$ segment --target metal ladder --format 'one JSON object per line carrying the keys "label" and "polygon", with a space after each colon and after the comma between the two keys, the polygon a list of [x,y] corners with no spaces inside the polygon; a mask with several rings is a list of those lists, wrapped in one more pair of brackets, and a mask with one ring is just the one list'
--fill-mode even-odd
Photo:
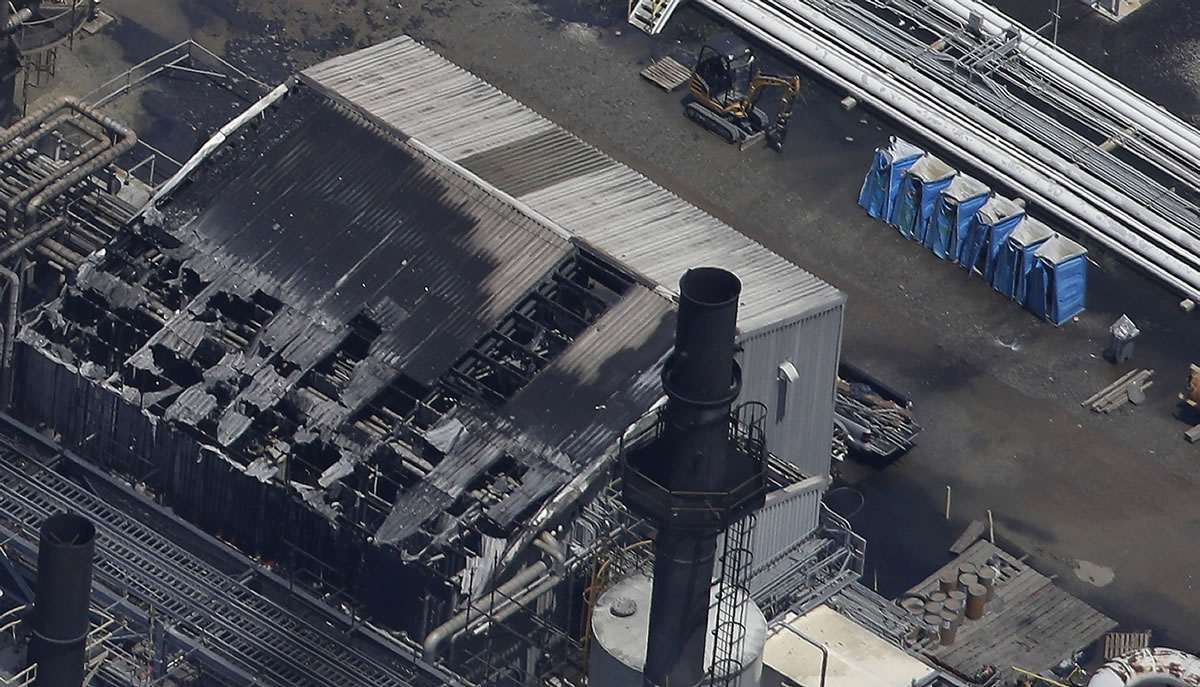
{"label": "metal ladder", "polygon": [[46,467],[22,461],[12,451],[0,448],[0,520],[36,542],[39,524],[51,514],[68,510],[81,513],[95,522],[98,537],[95,573],[96,579],[172,619],[178,632],[189,637],[268,684],[284,687],[333,687],[350,686],[411,687],[415,681],[349,647],[340,635],[308,622],[272,602]]}
{"label": "metal ladder", "polygon": [[650,35],[656,35],[661,31],[681,0],[630,0],[628,8],[627,18],[629,23]]}
{"label": "metal ladder", "polygon": [[710,687],[728,687],[736,682],[743,668],[742,661],[743,647],[746,635],[745,616],[750,600],[748,585],[753,559],[750,541],[757,517],[752,513],[730,526],[725,533],[723,550],[719,560],[721,571],[717,593],[713,661],[710,671]]}

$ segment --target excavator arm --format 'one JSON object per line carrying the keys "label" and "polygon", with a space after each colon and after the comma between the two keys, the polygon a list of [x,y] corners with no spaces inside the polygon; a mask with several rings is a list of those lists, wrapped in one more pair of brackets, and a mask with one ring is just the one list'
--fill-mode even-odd
{"label": "excavator arm", "polygon": [[765,89],[770,88],[779,88],[783,89],[777,116],[774,121],[765,126],[764,131],[768,143],[776,150],[780,150],[786,137],[787,129],[794,102],[800,93],[801,81],[798,76],[784,77],[771,75],[755,74],[750,83],[744,102],[744,110],[749,111]]}

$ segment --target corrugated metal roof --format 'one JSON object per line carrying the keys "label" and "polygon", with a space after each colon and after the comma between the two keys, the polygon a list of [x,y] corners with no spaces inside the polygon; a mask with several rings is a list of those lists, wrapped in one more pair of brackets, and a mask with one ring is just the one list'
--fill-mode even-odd
{"label": "corrugated metal roof", "polygon": [[[593,326],[577,338],[570,347],[506,404],[503,411],[531,436],[548,445],[555,446],[582,460],[589,460],[614,443],[620,431],[649,407],[660,394],[658,365],[674,340],[675,309],[669,301],[648,289],[634,287]],[[634,383],[648,374],[652,378],[645,384]]]}
{"label": "corrugated metal roof", "polygon": [[[672,292],[686,269],[700,265],[722,266],[737,273],[745,285],[739,315],[739,326],[745,334],[842,303],[842,293],[627,167],[606,156],[503,93],[404,35],[377,45],[323,62],[302,72],[304,81],[337,99],[361,109],[369,118],[414,138],[515,197],[562,228]],[[521,179],[536,171],[532,186]]]}
{"label": "corrugated metal roof", "polygon": [[[286,140],[266,153],[260,165],[231,187],[187,228],[189,242],[226,269],[242,275],[264,292],[314,317],[329,329],[343,325],[363,310],[386,311],[392,316],[378,323],[385,329],[374,344],[382,359],[424,383],[434,381],[462,352],[465,342],[474,341],[573,249],[568,241],[461,176],[328,102],[317,108]],[[337,145],[329,145],[329,131],[337,131]]]}

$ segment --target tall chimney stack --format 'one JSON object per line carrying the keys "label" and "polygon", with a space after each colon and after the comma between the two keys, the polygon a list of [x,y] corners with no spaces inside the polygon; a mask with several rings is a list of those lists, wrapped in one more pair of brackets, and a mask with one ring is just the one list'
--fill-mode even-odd
{"label": "tall chimney stack", "polygon": [[635,512],[650,520],[656,529],[654,573],[644,680],[646,687],[693,687],[703,679],[706,671],[704,656],[717,538],[721,532],[762,505],[766,489],[764,459],[761,442],[740,442],[730,410],[741,388],[740,369],[734,359],[738,300],[742,286],[735,274],[719,268],[705,267],[689,270],[681,279],[675,348],[661,378],[667,399],[652,439],[628,449],[622,455],[623,500]]}
{"label": "tall chimney stack", "polygon": [[89,612],[96,529],[90,521],[77,514],[62,513],[49,517],[42,526],[38,553],[37,588],[32,619],[32,635],[27,658],[30,664],[37,663],[35,687],[81,687],[84,676],[86,641],[89,628]]}

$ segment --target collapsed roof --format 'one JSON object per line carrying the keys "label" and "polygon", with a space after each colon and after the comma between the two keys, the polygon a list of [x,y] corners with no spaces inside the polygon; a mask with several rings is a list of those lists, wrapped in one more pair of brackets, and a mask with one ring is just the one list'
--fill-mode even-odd
{"label": "collapsed roof", "polygon": [[[379,125],[299,85],[268,116],[199,172],[159,215],[153,213],[83,265],[60,297],[27,316],[20,335],[26,361],[20,380],[23,413],[55,430],[84,454],[113,465],[105,451],[127,456],[116,464],[142,464],[173,500],[227,504],[233,496],[199,492],[226,489],[223,482],[205,477],[215,464],[261,483],[279,486],[336,526],[426,561],[467,533],[506,536],[525,525],[540,503],[599,458],[658,395],[657,369],[671,344],[674,304],[608,260]],[[162,443],[167,428],[197,444],[196,450]],[[208,506],[210,518],[245,518],[247,511]],[[81,385],[90,386],[88,401],[63,402]],[[259,517],[276,517],[259,505]]]}

